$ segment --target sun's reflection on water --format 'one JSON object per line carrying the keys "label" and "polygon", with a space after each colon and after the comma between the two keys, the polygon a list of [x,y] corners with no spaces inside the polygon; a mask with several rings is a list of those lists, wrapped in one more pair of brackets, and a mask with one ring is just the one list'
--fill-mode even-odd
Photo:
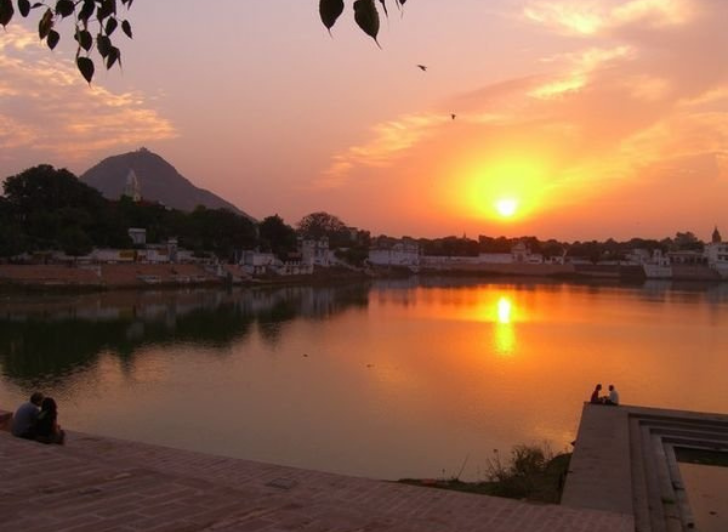
{"label": "sun's reflection on water", "polygon": [[501,296],[497,304],[497,310],[498,322],[501,324],[511,324],[511,315],[513,306],[511,299],[505,296]]}
{"label": "sun's reflection on water", "polygon": [[513,312],[514,308],[512,299],[506,296],[501,296],[497,303],[497,319],[495,325],[495,329],[494,340],[496,353],[503,356],[510,356],[514,354],[516,343],[516,336],[513,321]]}

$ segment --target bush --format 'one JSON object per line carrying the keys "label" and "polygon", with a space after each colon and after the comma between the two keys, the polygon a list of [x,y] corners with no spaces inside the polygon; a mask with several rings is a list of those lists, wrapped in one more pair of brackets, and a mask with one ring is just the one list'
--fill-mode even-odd
{"label": "bush", "polygon": [[522,444],[513,446],[509,463],[504,464],[497,449],[493,451],[495,456],[487,461],[486,472],[488,480],[494,484],[494,494],[505,497],[514,498],[526,498],[535,491],[555,456],[548,445],[539,446]]}

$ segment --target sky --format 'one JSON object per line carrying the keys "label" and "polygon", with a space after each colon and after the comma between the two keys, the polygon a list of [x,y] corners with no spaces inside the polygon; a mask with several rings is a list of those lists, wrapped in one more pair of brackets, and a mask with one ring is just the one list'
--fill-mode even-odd
{"label": "sky", "polygon": [[90,87],[75,69],[71,21],[60,22],[61,44],[52,52],[38,42],[33,23],[13,21],[0,35],[0,177],[4,178],[41,163],[67,168],[79,175],[104,158],[145,147],[162,156],[194,184],[218,194],[258,219],[277,213],[293,226],[306,214],[323,210],[376,235],[431,237],[452,235],[525,236],[566,240],[663,238],[688,229],[706,241],[716,225],[728,235],[728,36],[728,0],[410,0],[401,13],[391,6],[376,43],[355,27],[351,0],[330,35],[319,20],[317,0],[137,0],[126,14],[135,33],[132,41],[118,35],[124,67],[98,71]]}

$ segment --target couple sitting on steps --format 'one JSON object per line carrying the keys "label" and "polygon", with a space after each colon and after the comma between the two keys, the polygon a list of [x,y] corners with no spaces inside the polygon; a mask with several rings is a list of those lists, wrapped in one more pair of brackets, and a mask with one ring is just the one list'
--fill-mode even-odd
{"label": "couple sitting on steps", "polygon": [[14,436],[50,444],[50,443],[63,444],[65,440],[65,433],[57,423],[57,406],[55,400],[49,397],[44,397],[42,393],[36,392],[31,395],[29,400],[18,408],[13,417],[11,431]]}
{"label": "couple sitting on steps", "polygon": [[590,403],[595,404],[615,405],[619,405],[619,395],[614,385],[610,384],[609,387],[609,394],[605,396],[600,396],[600,392],[602,389],[602,384],[597,384],[592,394],[590,399]]}

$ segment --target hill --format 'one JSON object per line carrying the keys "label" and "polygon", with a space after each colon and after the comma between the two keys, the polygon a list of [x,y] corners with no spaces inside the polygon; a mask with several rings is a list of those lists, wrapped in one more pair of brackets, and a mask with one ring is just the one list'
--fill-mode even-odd
{"label": "hill", "polygon": [[209,191],[195,186],[169,163],[160,156],[144,148],[139,150],[106,158],[79,177],[82,181],[97,189],[107,198],[113,200],[119,199],[124,192],[129,174],[133,170],[139,184],[142,198],[149,201],[157,201],[169,207],[189,212],[201,205],[212,209],[225,208],[254,220],[253,218],[229,202]]}

